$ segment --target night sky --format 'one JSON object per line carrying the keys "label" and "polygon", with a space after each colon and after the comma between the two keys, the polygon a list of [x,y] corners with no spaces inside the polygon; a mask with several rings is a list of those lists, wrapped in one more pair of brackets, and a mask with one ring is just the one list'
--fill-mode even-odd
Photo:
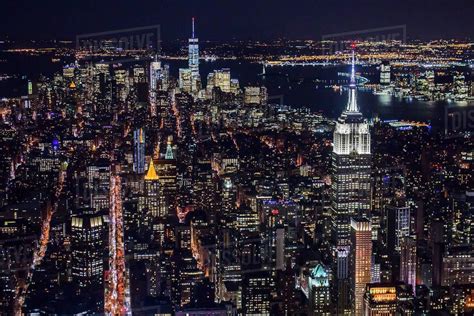
{"label": "night sky", "polygon": [[0,36],[22,39],[74,38],[77,34],[106,31],[118,29],[160,24],[162,28],[162,38],[166,40],[183,39],[190,35],[190,18],[195,15],[197,22],[197,34],[200,39],[218,40],[233,39],[272,39],[282,37],[294,39],[320,39],[322,34],[351,31],[395,25],[406,24],[408,39],[460,38],[474,37],[474,0],[399,0],[395,1],[381,0],[342,0],[338,1],[302,0],[136,0],[43,0],[0,0]]}

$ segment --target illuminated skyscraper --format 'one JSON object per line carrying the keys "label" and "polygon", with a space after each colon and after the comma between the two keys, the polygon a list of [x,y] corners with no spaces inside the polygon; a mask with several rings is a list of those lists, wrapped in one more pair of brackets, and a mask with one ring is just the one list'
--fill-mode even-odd
{"label": "illuminated skyscraper", "polygon": [[188,60],[188,66],[191,73],[191,92],[195,93],[199,91],[201,87],[201,81],[199,71],[199,49],[198,38],[195,37],[194,16],[192,19],[192,36],[189,40],[188,53],[189,53]]}
{"label": "illuminated skyscraper", "polygon": [[179,88],[184,92],[190,93],[192,90],[193,81],[193,77],[191,69],[187,68],[180,68],[179,71]]}
{"label": "illuminated skyscraper", "polygon": [[329,286],[329,275],[327,269],[321,264],[319,264],[311,271],[308,282],[309,287],[310,311],[310,315],[331,315],[331,311],[330,306],[331,306]]}
{"label": "illuminated skyscraper", "polygon": [[146,174],[144,177],[144,194],[138,198],[138,210],[139,214],[143,214],[142,222],[144,223],[146,228],[153,234],[153,239],[157,242],[160,247],[163,247],[165,238],[165,223],[168,213],[165,196],[163,193],[163,188],[153,162],[153,159],[150,159],[149,166]]}
{"label": "illuminated skyscraper", "polygon": [[175,149],[173,145],[173,137],[169,136],[167,139],[167,144],[166,151],[164,159],[158,160],[156,167],[157,172],[160,176],[160,183],[162,187],[162,190],[168,210],[168,215],[172,216],[176,216],[176,202],[177,180],[176,158],[176,154]]}
{"label": "illuminated skyscraper", "polygon": [[169,64],[162,64],[160,60],[159,62],[156,55],[155,60],[150,63],[150,78],[149,82],[150,86],[150,91],[166,91],[169,86]]}
{"label": "illuminated skyscraper", "polygon": [[244,88],[244,103],[248,105],[253,104],[265,105],[267,102],[268,96],[266,87],[248,86]]}
{"label": "illuminated skyscraper", "polygon": [[336,253],[337,258],[336,271],[336,277],[337,281],[335,289],[336,293],[337,308],[336,313],[339,315],[350,315],[352,311],[350,300],[350,276],[349,271],[350,267],[350,245],[344,246],[338,246]]}
{"label": "illuminated skyscraper", "polygon": [[189,69],[191,69],[192,75],[198,77],[199,75],[199,49],[198,38],[195,37],[195,25],[194,23],[195,21],[193,16],[192,21],[192,36],[193,37],[189,38],[188,44],[189,42],[188,53],[189,53],[188,64]]}
{"label": "illuminated skyscraper", "polygon": [[[337,260],[336,272],[337,284],[335,292],[337,303],[337,314],[351,314],[351,309],[349,296],[350,280],[354,271],[349,269],[349,253],[354,253],[354,243],[350,247],[351,218],[360,215],[369,215],[370,203],[371,148],[369,127],[358,108],[356,94],[356,87],[354,57],[354,52],[352,58],[351,76],[346,109],[337,121],[334,133],[334,143],[332,157],[332,191],[331,202],[332,232]],[[366,282],[370,282],[370,253],[369,255],[368,278]],[[363,287],[359,296],[362,300],[364,288]]]}
{"label": "illuminated skyscraper", "polygon": [[367,286],[364,297],[364,308],[360,313],[356,313],[356,315],[380,316],[391,315],[396,315],[398,303],[397,300],[397,288],[388,284],[371,284]]}
{"label": "illuminated skyscraper", "polygon": [[161,73],[161,62],[156,60],[154,60],[154,61],[150,63],[150,89],[153,90],[157,89],[157,85],[159,79],[160,81]]}
{"label": "illuminated skyscraper", "polygon": [[236,188],[232,181],[231,177],[226,177],[223,179],[222,192],[222,212],[225,216],[229,216],[235,208],[236,203],[237,193]]}
{"label": "illuminated skyscraper", "polygon": [[400,280],[407,284],[412,286],[413,293],[415,293],[416,283],[416,269],[417,267],[416,240],[412,237],[407,236],[400,239]]}
{"label": "illuminated skyscraper", "polygon": [[154,164],[151,158],[147,173],[144,178],[145,182],[145,192],[144,196],[139,198],[138,208],[139,212],[146,208],[149,215],[154,218],[159,218],[163,219],[167,216],[165,204],[159,177],[156,172]]}
{"label": "illuminated skyscraper", "polygon": [[442,286],[451,286],[455,284],[474,284],[474,275],[473,271],[474,263],[474,250],[472,245],[462,245],[458,246],[450,246],[442,258],[442,263],[441,282]]}
{"label": "illuminated skyscraper", "polygon": [[134,172],[141,174],[145,172],[145,134],[142,128],[141,128],[134,131],[134,157],[133,168]]}
{"label": "illuminated skyscraper", "polygon": [[337,245],[344,245],[348,243],[350,231],[350,222],[351,218],[357,215],[369,215],[370,203],[371,145],[369,127],[367,122],[363,117],[357,106],[356,93],[356,87],[354,63],[354,53],[352,53],[352,66],[348,101],[346,109],[337,121],[334,133],[334,142],[332,158],[333,177],[332,182],[332,219],[333,235]]}
{"label": "illuminated skyscraper", "polygon": [[403,201],[396,201],[396,203],[386,206],[387,231],[386,242],[389,253],[395,251],[400,252],[401,239],[410,235],[410,221],[411,223],[410,207]]}
{"label": "illuminated skyscraper", "polygon": [[369,220],[365,219],[351,219],[351,235],[352,239],[351,252],[351,267],[352,289],[352,296],[355,315],[363,315],[363,304],[366,285],[371,282],[371,271],[372,251],[371,228],[371,224]]}
{"label": "illuminated skyscraper", "polygon": [[106,246],[107,226],[102,216],[86,214],[81,216],[75,216],[71,218],[71,227],[72,275],[73,279],[78,286],[82,288],[86,288],[92,286],[98,287],[103,283],[104,263],[104,259],[106,252]]}
{"label": "illuminated skyscraper", "polygon": [[390,68],[391,68],[389,63],[382,63],[380,66],[380,84],[383,85],[389,85],[390,83]]}
{"label": "illuminated skyscraper", "polygon": [[243,278],[242,291],[243,311],[245,315],[270,315],[272,294],[275,290],[275,283],[274,276],[271,271],[257,271],[259,272],[246,273]]}
{"label": "illuminated skyscraper", "polygon": [[150,107],[151,115],[154,116],[156,115],[156,91],[158,88],[158,82],[160,81],[161,77],[161,62],[157,61],[156,57],[154,61],[150,63],[150,70],[149,91]]}
{"label": "illuminated skyscraper", "polygon": [[172,136],[169,136],[167,139],[167,145],[166,149],[165,158],[167,160],[173,160],[174,158],[174,151],[172,146],[172,142],[173,140]]}
{"label": "illuminated skyscraper", "polygon": [[230,69],[228,68],[224,68],[222,69],[214,70],[214,72],[208,74],[207,85],[206,89],[207,89],[208,94],[211,94],[213,89],[215,88],[219,88],[222,92],[229,93],[231,92],[231,76]]}
{"label": "illuminated skyscraper", "polygon": [[90,206],[98,211],[104,208],[109,208],[109,193],[108,195],[110,180],[109,182],[110,174],[110,166],[107,160],[101,159],[92,165],[87,167],[87,176],[88,180],[87,189],[90,194]]}

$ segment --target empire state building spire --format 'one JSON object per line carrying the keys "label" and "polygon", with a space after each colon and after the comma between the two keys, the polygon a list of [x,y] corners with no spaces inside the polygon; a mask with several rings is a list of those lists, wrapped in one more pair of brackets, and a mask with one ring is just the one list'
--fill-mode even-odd
{"label": "empire state building spire", "polygon": [[349,93],[348,102],[346,108],[346,112],[359,112],[358,105],[357,107],[356,88],[355,67],[355,63],[354,50],[352,50],[351,74],[350,78]]}

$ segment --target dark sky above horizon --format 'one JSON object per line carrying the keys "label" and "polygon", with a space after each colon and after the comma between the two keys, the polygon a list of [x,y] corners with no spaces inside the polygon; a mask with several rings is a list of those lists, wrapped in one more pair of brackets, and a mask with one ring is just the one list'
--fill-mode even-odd
{"label": "dark sky above horizon", "polygon": [[405,24],[408,38],[415,39],[458,38],[474,37],[474,0],[400,0],[396,1],[378,0],[341,0],[337,1],[303,0],[126,0],[43,0],[0,0],[0,36],[23,39],[75,38],[78,34],[161,24],[163,40],[184,39],[190,35],[190,18],[195,15],[197,22],[197,35],[201,40],[250,39],[270,39],[283,37],[297,39],[320,39],[323,34],[343,32]]}

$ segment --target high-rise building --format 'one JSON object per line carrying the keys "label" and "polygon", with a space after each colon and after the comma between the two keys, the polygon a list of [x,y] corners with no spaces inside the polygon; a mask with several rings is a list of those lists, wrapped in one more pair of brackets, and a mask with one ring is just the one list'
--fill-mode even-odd
{"label": "high-rise building", "polygon": [[405,236],[400,239],[400,281],[403,281],[406,285],[411,285],[413,293],[415,293],[416,285],[416,270],[417,266],[416,245],[416,241],[413,237]]}
{"label": "high-rise building", "polygon": [[133,82],[136,83],[142,82],[146,82],[147,79],[145,74],[146,72],[144,67],[136,65],[136,66],[133,67]]}
{"label": "high-rise building", "polygon": [[339,118],[336,124],[334,135],[334,143],[332,157],[332,166],[333,170],[332,177],[332,226],[334,239],[337,245],[343,245],[349,243],[350,227],[350,219],[357,215],[369,216],[371,189],[370,179],[371,171],[371,144],[369,127],[358,108],[356,97],[356,87],[354,63],[354,52],[352,55],[352,67],[348,101],[346,109]]}
{"label": "high-rise building", "polygon": [[145,133],[142,128],[141,128],[134,131],[134,155],[133,168],[134,172],[138,173],[139,174],[143,174],[145,171]]}
{"label": "high-rise building", "polygon": [[114,69],[114,78],[116,98],[122,102],[126,102],[125,101],[130,91],[130,88],[129,73],[128,69],[122,69],[118,68],[120,69]]}
{"label": "high-rise building", "polygon": [[369,284],[366,289],[364,297],[364,309],[359,313],[354,314],[356,315],[379,316],[396,315],[398,305],[397,292],[397,288],[388,284]]}
{"label": "high-rise building", "polygon": [[411,222],[410,207],[406,205],[405,201],[399,201],[390,205],[386,206],[386,215],[385,217],[387,221],[386,228],[387,226],[386,242],[387,248],[389,252],[394,252],[392,251],[400,252],[400,244],[402,238],[410,235],[410,226]]}
{"label": "high-rise building", "polygon": [[235,184],[230,176],[228,176],[223,178],[221,192],[221,214],[220,216],[222,224],[231,222],[231,215],[236,208],[237,194],[237,189]]}
{"label": "high-rise building", "polygon": [[231,89],[231,78],[230,69],[228,68],[224,68],[222,69],[214,70],[214,72],[208,74],[207,87],[207,94],[211,94],[213,89],[215,88],[219,88],[222,92],[228,93],[232,92]]}
{"label": "high-rise building", "polygon": [[144,178],[145,184],[145,191],[143,196],[139,198],[138,211],[142,211],[143,209],[147,209],[147,213],[153,218],[158,218],[162,219],[166,218],[167,214],[167,209],[164,202],[164,195],[163,195],[159,177],[156,172],[154,164],[152,159],[150,159],[148,170]]}
{"label": "high-rise building", "polygon": [[188,68],[180,68],[179,71],[179,88],[184,92],[191,93],[192,89],[192,70]]}
{"label": "high-rise building", "polygon": [[248,105],[266,105],[267,103],[268,98],[267,91],[266,87],[250,86],[248,86],[244,88],[244,103]]}
{"label": "high-rise building", "polygon": [[352,239],[351,252],[351,267],[352,289],[352,296],[355,315],[363,315],[363,304],[366,285],[371,282],[372,241],[371,238],[371,224],[369,220],[364,218],[356,219],[354,217],[351,221],[351,235]]}
{"label": "high-rise building", "polygon": [[[172,116],[170,109],[171,108],[170,97],[167,92],[163,91],[160,91],[156,93],[156,114],[159,119],[159,126],[163,126],[162,127],[167,129],[172,128],[173,125]],[[156,157],[157,160],[160,157]]]}
{"label": "high-rise building", "polygon": [[162,73],[161,62],[155,59],[155,60],[150,63],[150,82],[149,80],[150,86],[150,90],[157,90],[158,88],[159,81],[160,81],[162,77]]}
{"label": "high-rise building", "polygon": [[352,310],[350,296],[350,248],[349,244],[344,246],[339,246],[336,250],[337,263],[336,264],[336,286],[334,289],[336,293],[336,313],[339,315],[350,315]]}
{"label": "high-rise building", "polygon": [[75,282],[79,287],[84,288],[94,285],[98,287],[103,282],[104,264],[104,260],[106,252],[106,247],[107,225],[101,215],[93,214],[86,214],[71,217],[71,227],[72,277]]}
{"label": "high-rise building", "polygon": [[297,286],[295,275],[296,272],[289,263],[284,271],[277,271],[276,278],[277,297],[281,303],[281,307],[279,310],[285,315],[292,315],[296,314],[299,309],[298,303],[298,299],[300,292]]}
{"label": "high-rise building", "polygon": [[383,85],[389,85],[390,83],[390,64],[388,63],[382,63],[380,66],[380,84]]}
{"label": "high-rise building", "polygon": [[88,192],[90,196],[90,206],[98,211],[104,208],[109,208],[109,195],[110,173],[110,166],[108,160],[101,159],[92,165],[87,167],[87,188],[86,192]]}
{"label": "high-rise building", "polygon": [[270,308],[272,294],[275,290],[275,282],[273,274],[271,271],[258,271],[260,272],[246,273],[243,279],[243,289],[242,293],[243,307],[243,311],[245,315],[270,315]]}
{"label": "high-rise building", "polygon": [[156,116],[157,112],[156,106],[157,100],[157,96],[158,82],[160,82],[161,78],[161,62],[157,61],[157,59],[156,59],[150,63],[150,72],[149,77],[150,75],[149,86],[150,109],[150,111],[152,116]]}
{"label": "high-rise building", "polygon": [[200,90],[201,82],[199,71],[199,43],[198,38],[195,37],[195,20],[193,16],[192,21],[192,36],[189,40],[188,53],[188,66],[191,72],[191,92],[197,92]]}
{"label": "high-rise building", "polygon": [[[163,192],[163,186],[157,173],[156,174],[155,166],[153,162],[153,158],[150,158],[150,163],[148,167],[148,170],[144,178],[145,181],[144,194],[138,198],[138,212],[141,217],[140,224],[143,224],[144,228],[152,234],[154,239],[161,248],[163,248],[165,241],[165,237],[166,219],[168,215],[168,210],[166,202],[166,198]],[[149,271],[153,271],[156,272],[156,268]]]}
{"label": "high-rise building", "polygon": [[310,311],[310,315],[331,315],[331,303],[330,296],[329,279],[329,275],[326,267],[319,263],[310,273],[308,282],[309,288]]}
{"label": "high-rise building", "polygon": [[[474,242],[474,219],[471,215],[474,210],[474,192],[468,191],[461,194],[452,195],[451,211],[453,215],[451,234],[453,242],[457,244],[470,244]],[[468,162],[473,160],[474,152],[472,154],[464,153],[461,158],[468,164]],[[467,169],[471,170],[473,167]]]}
{"label": "high-rise building", "polygon": [[195,20],[193,16],[192,21],[192,36],[188,41],[189,45],[188,50],[189,55],[188,58],[188,66],[194,76],[199,76],[199,42],[198,38],[195,37]]}
{"label": "high-rise building", "polygon": [[169,136],[167,139],[167,144],[166,151],[164,159],[159,159],[156,165],[156,170],[160,177],[160,181],[162,188],[163,194],[165,198],[165,202],[167,206],[169,216],[176,216],[176,207],[177,177],[176,154],[175,150],[173,146],[173,137]]}
{"label": "high-rise building", "polygon": [[[287,232],[286,236],[290,235],[289,231],[288,226],[287,216],[275,208],[262,216],[264,216],[266,239],[267,246],[263,248],[265,248],[265,256],[269,261],[272,267],[273,267],[277,270],[284,270],[285,266],[285,232]],[[289,250],[287,246],[287,251]]]}
{"label": "high-rise building", "polygon": [[398,165],[386,167],[382,167],[379,165],[373,170],[372,177],[372,203],[371,216],[373,232],[373,240],[377,240],[380,236],[378,235],[386,236],[387,232],[386,221],[386,206],[391,204],[396,200],[406,196],[406,190],[405,186],[406,180],[406,168],[402,165]]}
{"label": "high-rise building", "polygon": [[455,284],[474,284],[474,275],[473,271],[474,263],[474,247],[471,245],[462,245],[460,246],[455,246],[449,247],[442,259],[442,286],[451,286]]}
{"label": "high-rise building", "polygon": [[165,155],[165,159],[167,160],[171,160],[175,159],[174,155],[174,151],[172,146],[172,142],[173,140],[172,136],[169,136],[167,139],[167,145]]}

